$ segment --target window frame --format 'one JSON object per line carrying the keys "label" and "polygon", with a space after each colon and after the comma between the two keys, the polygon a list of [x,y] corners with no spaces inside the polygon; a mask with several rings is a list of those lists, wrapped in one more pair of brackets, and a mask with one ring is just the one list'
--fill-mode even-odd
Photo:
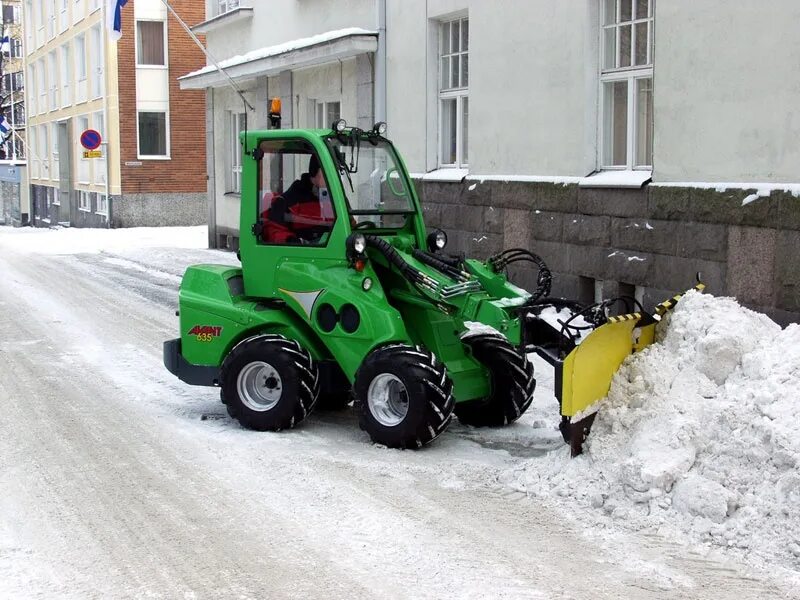
{"label": "window frame", "polygon": [[[137,148],[137,158],[141,160],[171,160],[171,147],[170,124],[170,111],[166,109],[145,109],[137,108],[136,118]],[[146,155],[141,153],[140,124],[140,115],[143,113],[163,113],[165,116],[165,127],[166,155]]]}
{"label": "window frame", "polygon": [[[599,50],[598,129],[597,162],[600,170],[606,171],[619,170],[634,170],[651,171],[653,167],[649,164],[637,164],[638,122],[639,101],[637,91],[637,82],[641,80],[651,80],[651,97],[653,92],[652,86],[654,70],[654,62],[655,0],[648,0],[648,14],[646,18],[637,18],[636,9],[637,0],[603,0],[599,13]],[[607,106],[606,93],[606,86],[621,81],[627,82],[626,147],[626,160],[624,165],[613,163],[613,148],[611,157],[606,156],[608,137],[613,135],[613,131],[606,131],[606,111],[611,109]],[[647,23],[647,62],[642,65],[635,65],[636,40],[636,24]],[[630,65],[620,67],[621,29],[626,26],[631,26],[630,51]],[[614,66],[606,68],[606,30],[615,29]],[[615,16],[620,14],[623,2],[631,2],[631,19],[626,21],[618,21]],[[606,24],[606,12],[610,2],[614,5],[615,17],[612,23]],[[652,144],[652,129],[649,143]],[[652,162],[652,147],[650,153]]]}
{"label": "window frame", "polygon": [[[216,0],[215,4],[216,10],[216,16],[220,16],[241,8],[241,4],[240,0]],[[223,6],[225,7],[223,10]]]}
{"label": "window frame", "polygon": [[[168,21],[164,19],[136,19],[134,26],[135,36],[134,43],[135,65],[136,69],[149,69],[164,70],[168,69],[169,56],[168,45]],[[139,48],[140,33],[139,32],[139,23],[144,22],[156,22],[162,24],[163,46],[163,64],[144,64],[140,63]]]}
{"label": "window frame", "polygon": [[[327,123],[324,121],[328,120],[329,105],[334,104],[339,104],[339,119],[341,119],[342,111],[342,102],[341,97],[337,98],[332,98],[326,99],[320,99],[314,100],[314,124],[317,129],[330,129],[333,123],[333,121]],[[319,118],[319,110],[322,106],[322,119]]]}
{"label": "window frame", "polygon": [[[92,212],[91,192],[84,190],[77,190],[78,194],[78,210],[84,212]],[[86,202],[83,201],[86,200]]]}
{"label": "window frame", "polygon": [[[468,154],[468,120],[464,123],[464,101],[469,102],[469,77],[467,68],[467,85],[456,87],[443,87],[442,80],[442,67],[443,59],[458,56],[460,61],[465,60],[469,63],[469,42],[468,38],[466,51],[463,47],[463,23],[469,24],[469,15],[460,15],[454,18],[438,21],[437,86],[437,167],[444,169],[468,169],[469,165]],[[455,99],[456,121],[455,141],[456,145],[455,162],[451,163],[444,162],[443,157],[444,133],[445,129],[444,112],[445,103]],[[446,54],[444,51],[444,37],[443,33],[445,25],[452,27],[452,23],[459,23],[459,50],[453,53],[451,47]],[[459,85],[462,72],[459,66]]]}
{"label": "window frame", "polygon": [[[334,214],[330,229],[324,243],[311,243],[307,244],[297,243],[282,243],[265,241],[262,235],[256,236],[256,246],[262,248],[280,246],[278,247],[302,248],[312,250],[320,250],[325,248],[330,244],[335,228],[338,224],[340,216],[331,195],[330,202]],[[324,168],[322,168],[320,154],[310,141],[302,138],[288,138],[279,140],[269,139],[260,139],[256,147],[260,149],[263,143],[282,143],[289,144],[299,143],[307,147],[311,152],[305,156],[315,155],[319,161],[329,194],[331,189],[331,183]],[[257,196],[255,204],[256,212],[256,220],[261,220],[262,210],[262,177],[266,156],[275,153],[265,152],[262,158],[257,162],[256,175],[256,184]],[[298,178],[305,172],[304,167],[299,168]],[[290,187],[291,183],[286,185],[283,194]],[[296,151],[295,156],[304,156]],[[307,164],[308,159],[304,160]]]}

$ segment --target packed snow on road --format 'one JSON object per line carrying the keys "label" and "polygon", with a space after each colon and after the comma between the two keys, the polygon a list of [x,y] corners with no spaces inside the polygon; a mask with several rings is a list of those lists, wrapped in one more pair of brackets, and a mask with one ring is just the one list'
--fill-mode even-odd
{"label": "packed snow on road", "polygon": [[245,430],[227,416],[216,389],[188,387],[171,376],[161,364],[161,341],[177,336],[177,292],[183,270],[192,263],[239,264],[234,254],[206,249],[207,230],[200,227],[110,230],[0,228],[0,552],[0,598],[174,597],[309,598],[800,598],[800,443],[794,431],[800,415],[800,326],[783,328],[729,299],[690,292],[659,327],[658,342],[625,362],[600,410],[583,456],[572,459],[560,436],[551,368],[535,357],[537,386],[534,404],[518,423],[500,430],[473,429],[456,423],[432,445],[418,452],[390,450],[370,443],[350,411],[315,414],[295,431],[263,434]]}

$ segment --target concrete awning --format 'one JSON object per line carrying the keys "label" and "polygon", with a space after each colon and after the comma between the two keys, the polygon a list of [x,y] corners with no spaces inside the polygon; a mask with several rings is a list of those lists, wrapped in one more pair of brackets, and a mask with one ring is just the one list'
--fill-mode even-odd
{"label": "concrete awning", "polygon": [[[349,28],[324,33],[314,36],[295,40],[281,44],[262,48],[221,61],[220,66],[235,80],[244,80],[262,76],[274,76],[283,71],[314,66],[367,53],[374,53],[377,49],[377,32],[356,28]],[[204,89],[210,87],[220,87],[226,85],[228,79],[211,65],[178,78],[182,89]]]}

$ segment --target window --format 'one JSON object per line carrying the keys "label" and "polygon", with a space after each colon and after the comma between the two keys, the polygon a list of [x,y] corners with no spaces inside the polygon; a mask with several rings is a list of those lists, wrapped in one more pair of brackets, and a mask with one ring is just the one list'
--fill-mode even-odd
{"label": "window", "polygon": [[49,178],[50,167],[49,160],[48,125],[40,125],[38,128],[38,140],[39,144],[37,152],[40,158],[41,166],[40,178],[45,179]]}
{"label": "window", "polygon": [[68,11],[68,0],[59,0],[59,16],[58,29],[61,34],[69,27],[67,9]]}
{"label": "window", "polygon": [[269,244],[324,246],[327,242],[335,222],[335,211],[328,192],[329,186],[312,147],[306,142],[298,140],[282,140],[278,141],[262,141],[259,146],[264,153],[263,158],[258,162],[259,174],[259,199],[258,216],[265,224],[259,242]]}
{"label": "window", "polygon": [[26,119],[25,110],[25,103],[21,101],[15,103],[13,109],[13,120],[14,124],[18,127],[24,127]]}
{"label": "window", "polygon": [[78,191],[79,201],[79,210],[90,212],[91,210],[91,193],[86,191]]}
{"label": "window", "polygon": [[104,52],[102,42],[102,34],[100,25],[92,27],[90,34],[92,65],[91,94],[92,99],[101,97],[104,83]]}
{"label": "window", "polygon": [[32,50],[34,46],[34,38],[33,34],[34,30],[33,17],[33,6],[31,0],[27,0],[25,6],[25,22],[23,28],[25,32],[26,40],[26,45],[28,50]]}
{"label": "window", "polygon": [[40,176],[40,162],[38,156],[38,152],[36,152],[37,145],[36,128],[32,127],[27,129],[28,145],[32,150],[29,163],[30,162],[32,169],[31,176],[37,180]]}
{"label": "window", "polygon": [[238,8],[240,4],[240,0],[218,0],[218,10],[217,14],[220,15]]}
{"label": "window", "polygon": [[58,134],[58,125],[55,121],[50,124],[50,133],[52,141],[51,148],[52,156],[51,160],[52,168],[52,174],[51,179],[55,180],[59,180],[59,157]]}
{"label": "window", "polygon": [[58,73],[58,60],[56,51],[51,51],[48,56],[48,72],[50,96],[50,100],[49,104],[50,110],[57,110],[59,107],[59,96]]}
{"label": "window", "polygon": [[20,39],[15,38],[10,40],[10,56],[13,58],[22,58],[23,56],[22,43]]}
{"label": "window", "polygon": [[29,64],[29,71],[28,78],[29,86],[28,84],[29,103],[30,105],[29,110],[31,114],[37,114],[37,97],[35,88],[36,82],[36,69],[35,64]]}
{"label": "window", "polygon": [[57,188],[53,188],[53,197],[52,204],[56,206],[60,206],[61,202],[60,201],[60,196],[59,191]]}
{"label": "window", "polygon": [[69,106],[72,102],[72,67],[69,44],[64,44],[61,48],[61,69],[60,76],[61,82],[61,92],[62,106]]}
{"label": "window", "polygon": [[76,53],[77,73],[78,82],[87,79],[86,49],[85,36],[83,34],[75,38]]}
{"label": "window", "polygon": [[137,65],[142,66],[165,66],[165,32],[166,30],[164,21],[137,21]]}
{"label": "window", "polygon": [[468,163],[468,89],[469,69],[468,65],[469,25],[467,18],[442,23],[440,27],[439,104],[440,135],[439,164],[443,167],[466,167]]}
{"label": "window", "polygon": [[139,157],[168,157],[169,153],[168,137],[167,114],[164,112],[138,112],[138,119],[139,151]]}
{"label": "window", "polygon": [[240,181],[242,166],[241,160],[242,154],[242,147],[239,138],[239,134],[244,130],[246,117],[245,113],[235,113],[229,112],[230,126],[229,149],[231,160],[230,180],[227,187],[232,192],[237,193],[241,193]]}
{"label": "window", "polygon": [[329,102],[316,102],[316,112],[315,123],[317,128],[326,129],[331,127],[333,123],[341,118],[341,101],[333,101]]}
{"label": "window", "polygon": [[651,168],[652,163],[653,99],[653,0],[604,0],[602,35],[602,58],[600,103],[601,107],[601,145],[600,160],[602,168]]}
{"label": "window", "polygon": [[47,112],[48,103],[47,102],[48,90],[47,86],[45,64],[44,59],[40,59],[37,63],[36,69],[38,73],[39,111],[41,113]]}
{"label": "window", "polygon": [[76,70],[75,101],[78,103],[86,101],[87,97],[87,78],[86,45],[85,35],[82,34],[75,37],[75,58],[74,62]]}
{"label": "window", "polygon": [[2,10],[3,24],[20,24],[21,21],[20,16],[20,7],[16,5],[3,4]]}
{"label": "window", "polygon": [[108,205],[107,196],[99,192],[96,197],[97,201],[96,212],[97,214],[108,215]]}
{"label": "window", "polygon": [[48,39],[52,39],[55,37],[56,29],[56,0],[46,0],[47,8],[47,21]]}

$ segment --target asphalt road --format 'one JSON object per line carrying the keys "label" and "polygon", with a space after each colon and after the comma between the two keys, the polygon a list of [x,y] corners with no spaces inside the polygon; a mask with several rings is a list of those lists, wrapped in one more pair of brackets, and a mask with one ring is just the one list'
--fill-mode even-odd
{"label": "asphalt road", "polygon": [[161,341],[177,335],[176,292],[183,264],[208,256],[198,251],[161,252],[148,264],[146,252],[124,257],[96,254],[57,256],[18,252],[0,237],[0,598],[597,598],[737,598],[791,597],[793,591],[744,574],[738,565],[708,561],[658,539],[612,532],[602,536],[581,530],[579,519],[565,519],[556,507],[535,502],[496,483],[498,474],[531,448],[501,448],[457,425],[435,445],[420,452],[393,451],[370,445],[348,412],[313,416],[302,429],[275,435],[245,431],[226,417],[215,390],[185,387],[162,368]]}

